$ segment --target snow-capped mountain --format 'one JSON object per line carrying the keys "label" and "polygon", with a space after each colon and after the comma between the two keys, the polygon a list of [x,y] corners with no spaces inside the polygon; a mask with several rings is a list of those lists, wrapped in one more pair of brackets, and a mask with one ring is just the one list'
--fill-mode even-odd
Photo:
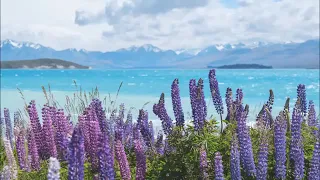
{"label": "snow-capped mountain", "polygon": [[[3,47],[20,48],[24,48],[24,47],[36,49],[44,48],[44,47],[43,45],[42,47],[42,45],[30,42],[18,42],[13,40],[7,39],[3,41],[2,41],[0,46],[1,48]],[[46,48],[47,48],[49,47],[45,47]]]}
{"label": "snow-capped mountain", "polygon": [[197,68],[201,68],[209,66],[216,66],[240,63],[244,64],[249,63],[256,63],[264,65],[270,65],[274,67],[302,67],[313,68],[319,66],[319,39],[311,40],[301,43],[286,42],[282,43],[276,43],[256,42],[249,44],[237,43],[239,44],[215,44],[202,49],[191,49],[163,50],[150,44],[146,44],[141,46],[132,46],[128,48],[124,48],[114,51],[105,52],[95,51],[88,51],[84,49],[78,49],[71,48],[63,50],[55,50],[49,47],[44,46],[40,44],[29,42],[21,42],[7,39],[1,42],[1,60],[24,60],[42,58],[55,58],[74,62],[98,68],[146,68],[150,67],[154,68],[158,67]]}
{"label": "snow-capped mountain", "polygon": [[128,51],[133,52],[142,51],[149,52],[153,52],[158,53],[156,52],[160,52],[164,51],[162,50],[161,49],[150,44],[145,44],[141,46],[132,46],[128,48],[123,48],[116,51],[119,52]]}

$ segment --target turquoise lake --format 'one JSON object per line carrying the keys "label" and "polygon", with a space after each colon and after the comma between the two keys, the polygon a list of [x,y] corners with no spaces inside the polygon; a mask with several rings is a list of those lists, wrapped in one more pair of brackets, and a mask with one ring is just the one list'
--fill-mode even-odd
{"label": "turquoise lake", "polygon": [[[155,70],[1,70],[1,108],[6,107],[10,108],[11,112],[23,108],[23,102],[17,88],[21,89],[27,101],[35,99],[39,106],[46,102],[40,86],[45,86],[50,85],[56,99],[62,104],[65,102],[65,95],[71,95],[76,89],[73,80],[84,90],[89,91],[97,86],[100,93],[100,97],[108,96],[109,92],[114,99],[121,82],[123,82],[117,101],[119,103],[125,103],[126,107],[134,107],[137,109],[141,108],[146,102],[150,102],[144,108],[148,110],[151,118],[157,121],[156,117],[152,112],[152,106],[158,99],[161,93],[164,92],[166,96],[166,103],[169,114],[173,117],[170,95],[171,82],[177,77],[179,80],[183,107],[186,114],[191,110],[189,102],[189,90],[188,85],[190,79],[204,79],[204,89],[209,109],[208,114],[217,117],[210,96],[210,92],[208,82],[208,70],[160,70]],[[244,93],[244,103],[250,105],[250,110],[249,119],[252,121],[263,105],[268,99],[270,89],[274,90],[275,100],[273,115],[277,115],[282,108],[287,97],[291,97],[291,109],[296,99],[296,89],[299,84],[306,84],[307,100],[313,100],[316,106],[317,113],[319,113],[319,70],[299,69],[283,69],[253,70],[249,70],[216,70],[217,78],[219,82],[219,87],[224,101],[225,92],[227,87],[231,87],[235,94],[236,88],[242,88]]]}

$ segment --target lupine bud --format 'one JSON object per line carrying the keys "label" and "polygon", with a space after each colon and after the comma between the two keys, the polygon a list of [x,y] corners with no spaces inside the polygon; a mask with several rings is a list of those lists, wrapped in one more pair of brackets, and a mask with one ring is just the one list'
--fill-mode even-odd
{"label": "lupine bud", "polygon": [[320,178],[320,144],[319,140],[315,143],[314,148],[313,155],[310,163],[310,167],[308,176],[308,180],[319,180]]}
{"label": "lupine bud", "polygon": [[230,159],[230,163],[231,179],[234,180],[241,180],[241,173],[240,162],[240,158],[239,147],[237,137],[235,134],[232,139],[231,146]]}
{"label": "lupine bud", "polygon": [[141,110],[139,110],[138,124],[140,131],[144,140],[144,141],[148,147],[151,147],[152,143],[151,140],[152,136],[150,130],[149,132],[148,119],[148,114],[146,110],[145,112],[142,108]]}
{"label": "lupine bud", "polygon": [[75,127],[72,135],[71,140],[69,144],[68,151],[68,180],[83,180],[84,178],[84,153],[84,144],[83,135],[80,128],[79,127]]}
{"label": "lupine bud", "polygon": [[216,152],[215,155],[215,180],[224,180],[223,169],[222,161],[222,157],[219,152]]}
{"label": "lupine bud", "polygon": [[307,105],[306,92],[305,85],[301,84],[299,84],[297,88],[297,97],[300,101],[301,112],[305,115],[303,116],[305,116],[307,112]]}
{"label": "lupine bud", "polygon": [[287,120],[286,122],[284,111],[281,111],[277,117],[275,121],[274,130],[274,137],[275,157],[275,162],[276,160],[275,169],[275,177],[278,179],[285,179],[286,177],[286,138],[287,124]]}
{"label": "lupine bud", "polygon": [[45,106],[42,110],[43,123],[42,134],[43,132],[44,145],[43,150],[44,150],[43,154],[46,158],[53,157],[57,157],[57,153],[56,146],[54,138],[54,134],[53,127],[50,115],[50,111],[49,107]]}
{"label": "lupine bud", "polygon": [[224,119],[229,120],[230,120],[230,119],[232,115],[231,116],[232,111],[234,111],[232,107],[233,107],[232,93],[232,89],[228,87],[226,93],[226,98],[225,102],[226,100],[227,112],[227,117]]}
{"label": "lupine bud", "polygon": [[201,148],[200,153],[200,170],[201,176],[203,180],[208,179],[208,175],[207,170],[208,167],[207,156],[205,149]]}
{"label": "lupine bud", "polygon": [[146,170],[146,156],[145,156],[141,141],[140,139],[136,139],[135,141],[134,139],[134,146],[136,157],[136,180],[145,180]]}
{"label": "lupine bud", "polygon": [[[314,106],[314,104],[312,100],[310,100],[309,103],[308,119],[308,126],[312,127],[316,127],[317,125],[317,119],[316,115],[317,117],[316,112]],[[317,131],[315,129],[314,134],[317,135]]]}
{"label": "lupine bud", "polygon": [[104,179],[113,180],[115,179],[114,162],[114,160],[112,154],[113,152],[111,151],[110,144],[108,136],[104,133],[103,132],[100,136],[99,155],[99,169],[100,179]]}
{"label": "lupine bud", "polygon": [[223,114],[223,104],[219,89],[218,82],[216,78],[215,69],[211,69],[209,73],[209,81],[211,93],[212,98],[213,102],[213,103],[218,114]]}
{"label": "lupine bud", "polygon": [[155,144],[155,147],[158,154],[162,155],[164,154],[163,143],[163,135],[161,131],[159,131],[157,136],[157,140]]}
{"label": "lupine bud", "polygon": [[12,124],[10,116],[9,109],[5,108],[4,109],[4,116],[6,127],[6,138],[9,140],[11,148],[15,147],[13,145],[13,133]]}
{"label": "lupine bud", "polygon": [[120,140],[116,140],[115,143],[115,152],[116,158],[119,164],[121,176],[123,180],[130,180],[131,178],[131,174],[129,165],[126,154],[125,153],[124,148]]}
{"label": "lupine bud", "polygon": [[158,104],[154,104],[153,108],[154,113],[159,117],[162,122],[162,127],[164,131],[165,134],[167,135],[171,134],[173,126],[172,121],[172,120],[167,113],[164,102],[164,93],[162,93],[159,100]]}
{"label": "lupine bud", "polygon": [[59,161],[55,158],[54,157],[50,157],[49,162],[48,174],[47,176],[48,180],[60,180],[60,172],[59,174],[60,169],[60,165]]}
{"label": "lupine bud", "polygon": [[176,121],[176,125],[179,126],[184,126],[184,121],[185,123],[183,110],[182,108],[180,94],[179,83],[178,79],[175,79],[172,84],[171,87],[171,93],[173,109]]}

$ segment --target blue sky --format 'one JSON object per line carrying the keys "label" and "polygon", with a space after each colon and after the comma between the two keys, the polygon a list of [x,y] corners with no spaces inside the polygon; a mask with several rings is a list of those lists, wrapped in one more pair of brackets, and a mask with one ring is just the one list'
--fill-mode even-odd
{"label": "blue sky", "polygon": [[29,41],[38,43],[58,49],[72,48],[104,51],[117,49],[134,45],[152,44],[163,49],[201,48],[214,44],[237,43],[251,43],[257,41],[271,42],[302,41],[310,39],[319,38],[319,0],[313,0],[195,0],[67,0],[27,0],[1,0],[1,38],[22,41]]}

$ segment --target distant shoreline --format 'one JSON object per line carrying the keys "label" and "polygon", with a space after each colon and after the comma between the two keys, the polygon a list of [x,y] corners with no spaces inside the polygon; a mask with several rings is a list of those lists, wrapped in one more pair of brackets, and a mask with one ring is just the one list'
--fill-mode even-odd
{"label": "distant shoreline", "polygon": [[234,64],[230,65],[225,65],[214,67],[216,66],[208,66],[208,68],[224,69],[273,69],[273,67],[272,66],[268,66],[257,64]]}
{"label": "distant shoreline", "polygon": [[43,70],[56,69],[89,69],[92,67],[86,66],[85,66],[75,63],[59,59],[55,59],[43,58],[44,59],[24,60],[19,60],[5,61],[1,61],[1,69],[32,69],[30,70],[39,69]]}

